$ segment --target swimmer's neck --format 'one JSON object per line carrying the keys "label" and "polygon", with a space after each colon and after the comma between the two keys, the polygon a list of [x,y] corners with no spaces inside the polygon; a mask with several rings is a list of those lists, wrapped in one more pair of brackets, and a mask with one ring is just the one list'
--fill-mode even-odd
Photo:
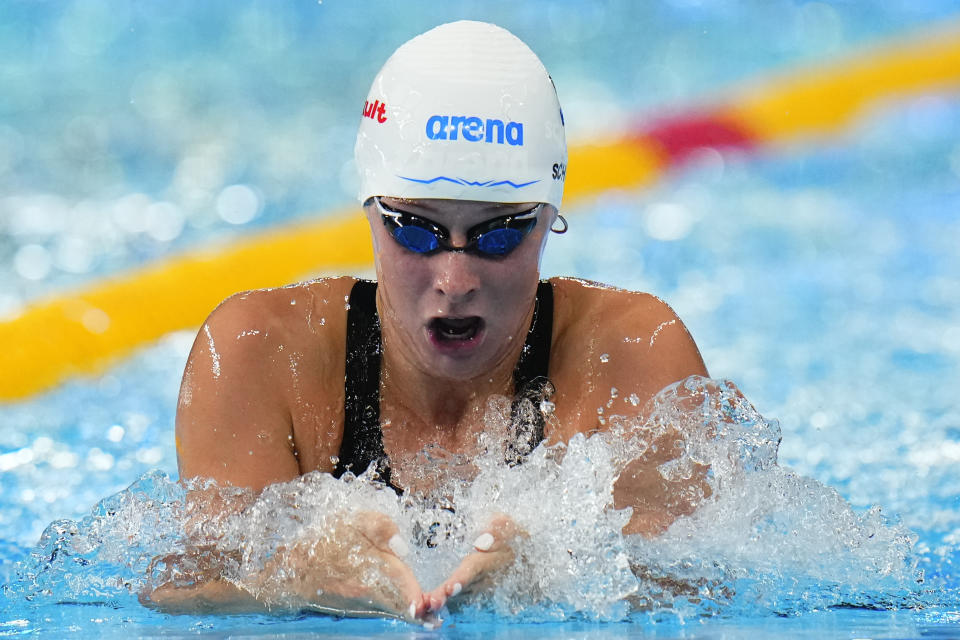
{"label": "swimmer's neck", "polygon": [[451,380],[408,366],[391,357],[389,350],[385,348],[381,381],[381,420],[390,422],[391,426],[401,426],[407,436],[417,439],[422,435],[426,441],[434,441],[438,435],[455,443],[465,432],[474,432],[476,428],[481,427],[488,399],[494,395],[510,397],[513,393],[513,364],[509,362],[499,365],[487,375],[467,380]]}

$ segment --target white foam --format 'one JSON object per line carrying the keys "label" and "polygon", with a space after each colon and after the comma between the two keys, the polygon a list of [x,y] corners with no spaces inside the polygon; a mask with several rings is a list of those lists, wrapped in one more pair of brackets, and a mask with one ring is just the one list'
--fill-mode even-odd
{"label": "white foam", "polygon": [[[911,553],[915,536],[903,526],[890,523],[877,508],[857,514],[834,490],[777,465],[780,428],[757,413],[731,383],[694,377],[665,389],[648,406],[649,419],[642,421],[611,415],[609,433],[573,437],[568,444],[536,448],[522,464],[510,467],[503,462],[503,411],[487,411],[491,428],[478,439],[479,454],[468,458],[433,449],[420,454],[425,476],[435,488],[425,495],[396,495],[376,482],[375,469],[339,480],[316,471],[289,483],[273,485],[256,496],[242,490],[206,485],[219,501],[244,507],[235,513],[194,521],[184,503],[183,489],[160,474],[148,474],[127,490],[105,500],[83,522],[55,522],[47,530],[19,584],[25,593],[46,593],[62,600],[82,600],[138,591],[151,559],[204,543],[241,551],[223,569],[225,578],[283,601],[283,580],[259,581],[258,574],[282,550],[307,539],[336,552],[340,562],[355,563],[360,579],[371,584],[386,580],[375,564],[364,561],[362,544],[343,549],[345,524],[365,510],[384,514],[398,525],[398,539],[411,549],[406,559],[424,589],[433,589],[447,578],[497,514],[508,514],[522,532],[512,543],[517,560],[498,574],[495,589],[462,596],[451,603],[455,614],[471,619],[506,615],[527,620],[624,619],[637,610],[681,615],[733,612],[785,612],[842,604],[869,606],[920,603],[918,575]],[[688,503],[698,507],[655,538],[621,533],[632,512],[612,508],[614,485],[627,464],[654,458],[656,479],[679,490],[663,504],[675,510]],[[161,562],[152,577],[161,582],[174,576]],[[73,559],[80,555],[86,559],[82,571]],[[455,471],[442,474],[441,463]]]}

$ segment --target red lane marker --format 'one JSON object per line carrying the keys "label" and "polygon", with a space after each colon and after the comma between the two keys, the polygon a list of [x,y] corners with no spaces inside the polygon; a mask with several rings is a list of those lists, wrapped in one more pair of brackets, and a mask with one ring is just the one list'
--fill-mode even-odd
{"label": "red lane marker", "polygon": [[661,119],[636,131],[635,137],[660,149],[669,165],[677,165],[688,159],[699,148],[732,149],[749,150],[757,147],[760,141],[747,130],[730,118],[716,113],[696,113],[671,118]]}

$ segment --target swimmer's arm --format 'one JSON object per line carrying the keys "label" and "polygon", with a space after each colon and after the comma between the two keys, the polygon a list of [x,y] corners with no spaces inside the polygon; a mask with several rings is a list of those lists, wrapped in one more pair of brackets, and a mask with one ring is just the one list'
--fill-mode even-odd
{"label": "swimmer's arm", "polygon": [[[272,320],[270,307],[254,292],[248,296],[241,294],[225,300],[203,323],[192,347],[181,384],[176,417],[176,446],[181,482],[194,479],[215,481],[217,485],[249,488],[251,498],[268,485],[288,481],[300,475],[296,458],[288,444],[291,425],[278,387],[285,382],[278,377],[272,355],[283,343]],[[230,551],[217,552],[201,545],[177,555],[154,559],[151,569],[159,564],[181,579],[154,580],[139,594],[143,604],[169,613],[263,611],[266,605],[231,583],[220,579],[219,564]],[[225,519],[243,507],[220,502],[215,490],[193,489],[188,494],[187,540],[196,538],[200,526],[209,521]]]}
{"label": "swimmer's arm", "polygon": [[[183,553],[154,559],[147,572],[147,586],[139,593],[141,604],[170,614],[288,612],[306,611],[353,617],[391,617],[429,624],[437,623],[429,601],[403,557],[408,552],[395,523],[387,516],[374,512],[357,512],[336,523],[329,536],[303,540],[277,549],[266,561],[261,569],[252,573],[238,570],[242,559],[238,551],[225,551],[213,545],[194,546]],[[235,566],[233,579],[227,577],[227,566]],[[367,577],[373,573],[379,577],[372,580]]]}
{"label": "swimmer's arm", "polygon": [[[620,318],[617,329],[608,334],[607,340],[610,345],[610,384],[603,389],[604,408],[607,416],[617,414],[642,418],[649,409],[647,402],[665,387],[693,375],[709,376],[696,343],[680,318],[666,303],[650,294],[625,294],[617,313],[611,316]],[[691,514],[703,498],[711,494],[706,479],[709,467],[696,464],[690,478],[669,481],[660,474],[658,467],[679,455],[672,445],[676,434],[668,432],[650,447],[641,458],[628,464],[614,485],[614,507],[633,509],[631,520],[624,528],[624,533],[654,536],[664,532],[679,517]],[[609,423],[600,428],[609,428]]]}
{"label": "swimmer's arm", "polygon": [[650,538],[664,533],[679,517],[691,515],[703,501],[713,493],[706,479],[710,466],[694,463],[689,477],[674,479],[664,478],[658,467],[675,459],[676,455],[672,450],[672,443],[677,435],[668,431],[661,437],[637,459],[627,464],[614,483],[613,494],[613,506],[617,509],[632,508],[631,519],[623,528],[623,534],[640,534]]}
{"label": "swimmer's arm", "polygon": [[203,614],[207,613],[228,614],[258,613],[268,611],[268,607],[248,592],[225,580],[216,580],[188,586],[181,586],[167,583],[142,591],[139,595],[140,602],[145,606],[169,614]]}
{"label": "swimmer's arm", "polygon": [[181,480],[199,477],[258,491],[271,484],[288,481],[301,474],[292,445],[292,423],[283,391],[289,384],[289,368],[284,367],[286,345],[282,326],[274,319],[268,298],[255,291],[247,297],[240,295],[228,299],[210,315],[199,331],[188,360],[181,386],[176,419],[176,443]]}

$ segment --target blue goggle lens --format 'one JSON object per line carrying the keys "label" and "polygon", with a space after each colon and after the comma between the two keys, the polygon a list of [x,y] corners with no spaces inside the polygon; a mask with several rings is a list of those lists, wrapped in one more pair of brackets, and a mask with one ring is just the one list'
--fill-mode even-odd
{"label": "blue goggle lens", "polygon": [[438,237],[430,231],[422,227],[414,226],[402,226],[393,229],[393,237],[405,248],[416,253],[428,253],[436,250],[439,246]]}
{"label": "blue goggle lens", "polygon": [[395,240],[406,249],[417,254],[429,254],[441,249],[459,252],[465,251],[488,257],[502,257],[513,251],[534,228],[537,220],[536,214],[544,206],[541,204],[531,211],[498,218],[480,224],[468,230],[468,245],[458,248],[452,247],[448,242],[449,233],[444,227],[427,219],[410,214],[389,209],[377,198],[373,198],[379,208],[384,223]]}
{"label": "blue goggle lens", "polygon": [[493,255],[503,255],[509,253],[521,243],[525,236],[525,234],[519,230],[511,228],[502,228],[492,230],[482,234],[477,238],[476,243],[477,249],[483,253]]}

